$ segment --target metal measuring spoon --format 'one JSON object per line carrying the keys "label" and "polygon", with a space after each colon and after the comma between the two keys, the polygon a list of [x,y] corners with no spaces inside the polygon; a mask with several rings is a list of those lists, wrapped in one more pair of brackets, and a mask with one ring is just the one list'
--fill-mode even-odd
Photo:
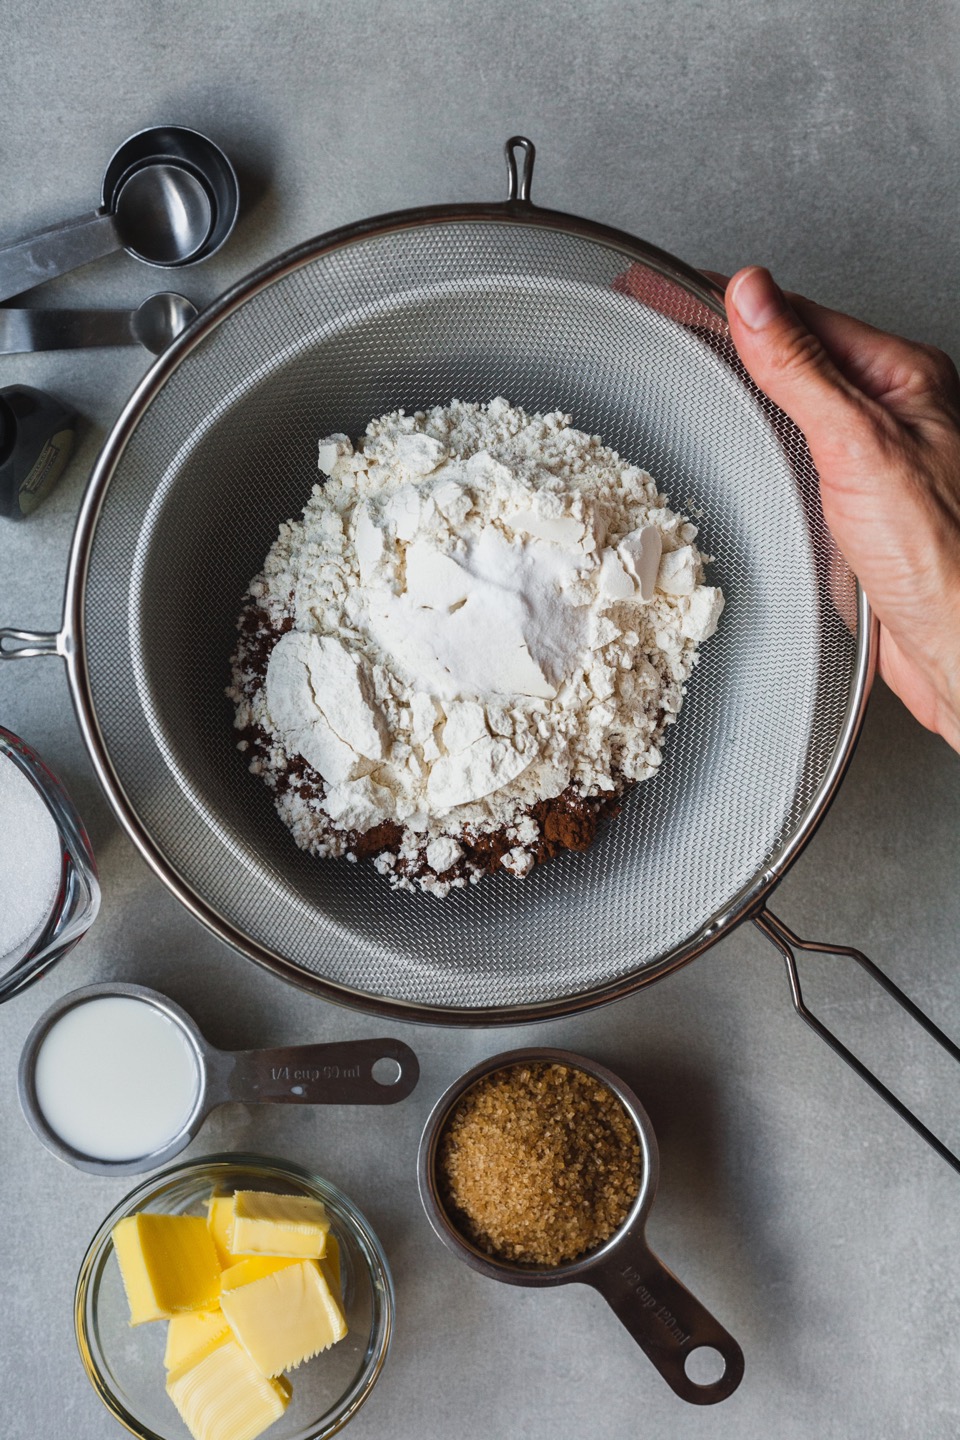
{"label": "metal measuring spoon", "polygon": [[169,268],[199,261],[219,249],[233,229],[239,205],[239,189],[234,168],[220,148],[200,133],[180,127],[153,127],[130,137],[113,155],[103,177],[101,208],[92,214],[59,225],[0,249],[0,300],[5,299],[120,248],[151,265]]}
{"label": "metal measuring spoon", "polygon": [[[508,1284],[532,1287],[546,1287],[579,1282],[596,1288],[672,1389],[683,1399],[694,1404],[713,1404],[730,1396],[743,1378],[744,1362],[741,1347],[651,1251],[645,1237],[646,1220],[658,1185],[659,1153],[651,1123],[635,1094],[613,1073],[583,1056],[556,1049],[525,1049],[502,1053],[474,1067],[444,1092],[431,1113],[421,1139],[418,1158],[418,1180],[421,1199],[432,1229],[447,1247],[475,1271]],[[641,1149],[642,1174],[639,1192],[622,1226],[608,1241],[578,1259],[553,1267],[536,1267],[501,1261],[476,1248],[456,1227],[443,1205],[436,1171],[438,1146],[445,1127],[458,1101],[478,1080],[496,1071],[538,1062],[565,1065],[588,1073],[614,1092],[635,1126]]]}
{"label": "metal measuring spoon", "polygon": [[[166,996],[138,984],[106,984],[87,986],[67,994],[48,1009],[31,1030],[21,1055],[17,1087],[24,1116],[45,1146],[61,1159],[88,1173],[118,1175],[141,1173],[166,1163],[190,1142],[211,1110],[227,1102],[311,1105],[389,1105],[403,1100],[414,1090],[420,1074],[416,1054],[405,1043],[392,1039],[359,1040],[244,1051],[220,1051],[206,1041],[192,1018]],[[70,1147],[49,1123],[38,1098],[37,1063],[44,1041],[58,1022],[77,1007],[106,998],[125,998],[152,1006],[177,1027],[191,1055],[196,1071],[195,1094],[188,1116],[164,1143],[133,1159],[105,1160]],[[136,1075],[117,1073],[117,1089],[135,1084]],[[74,1090],[82,1096],[84,1077],[79,1067],[71,1079]],[[99,1096],[100,1102],[109,1108],[110,1097]]]}
{"label": "metal measuring spoon", "polygon": [[197,307],[183,296],[172,292],[160,292],[147,297],[136,310],[104,309],[8,309],[0,307],[0,354],[22,353],[47,350],[141,344],[153,354],[160,354],[198,315]]}

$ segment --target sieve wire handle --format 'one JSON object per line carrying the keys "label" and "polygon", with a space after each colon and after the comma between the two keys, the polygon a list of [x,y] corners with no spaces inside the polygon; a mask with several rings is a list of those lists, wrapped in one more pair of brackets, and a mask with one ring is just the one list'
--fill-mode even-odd
{"label": "sieve wire handle", "polygon": [[[744,1374],[744,1356],[738,1343],[648,1247],[644,1236],[635,1234],[617,1244],[613,1255],[582,1278],[599,1291],[641,1349],[678,1396],[692,1404],[707,1405],[724,1400],[736,1390]],[[698,1351],[715,1352],[712,1359],[722,1358],[723,1370],[719,1377],[698,1384],[696,1364],[688,1374],[687,1364]]]}
{"label": "sieve wire handle", "polygon": [[67,652],[67,632],[36,632],[13,628],[0,628],[0,661],[34,658],[39,656],[50,655],[66,657]]}
{"label": "sieve wire handle", "polygon": [[803,998],[795,950],[852,958],[875,981],[946,1051],[950,1058],[960,1063],[960,1048],[868,957],[855,948],[801,940],[767,909],[753,917],[755,925],[779,950],[785,961],[794,1006],[797,1012],[816,1034],[954,1169],[960,1173],[960,1159],[858,1058],[809,1010]]}

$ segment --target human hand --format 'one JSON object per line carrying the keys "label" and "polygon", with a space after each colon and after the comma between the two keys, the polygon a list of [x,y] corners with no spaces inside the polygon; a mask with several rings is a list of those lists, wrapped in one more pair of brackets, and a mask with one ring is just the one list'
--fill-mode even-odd
{"label": "human hand", "polygon": [[784,296],[765,269],[748,266],[728,281],[725,298],[731,334],[741,359],[754,381],[803,431],[820,477],[823,512],[834,538],[860,582],[880,623],[879,672],[919,722],[960,750],[960,381],[953,363],[940,350],[891,335],[797,295]]}

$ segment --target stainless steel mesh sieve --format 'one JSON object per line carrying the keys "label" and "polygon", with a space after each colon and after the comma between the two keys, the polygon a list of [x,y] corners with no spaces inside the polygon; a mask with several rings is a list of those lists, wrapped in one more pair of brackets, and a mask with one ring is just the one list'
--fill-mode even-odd
{"label": "stainless steel mesh sieve", "polygon": [[[163,879],[205,923],[247,955],[325,996],[412,1018],[474,1024],[568,1013],[635,988],[691,957],[759,905],[822,814],[850,754],[869,684],[871,651],[868,612],[824,525],[813,466],[801,434],[751,385],[730,343],[717,291],[694,270],[627,236],[529,203],[532,145],[508,142],[512,194],[506,203],[403,212],[346,229],[290,252],[224,297],[154,367],[123,413],[97,465],[83,506],[71,563],[65,627],[55,646],[66,656],[80,719],[102,780],[129,834]],[[298,515],[316,480],[316,438],[334,430],[357,434],[381,412],[499,396],[530,411],[560,410],[652,473],[674,506],[695,517],[727,604],[718,633],[705,645],[657,779],[638,786],[590,851],[549,862],[521,883],[504,874],[442,900],[392,892],[370,866],[314,859],[299,851],[235,746],[226,688],[240,602],[283,521]]]}

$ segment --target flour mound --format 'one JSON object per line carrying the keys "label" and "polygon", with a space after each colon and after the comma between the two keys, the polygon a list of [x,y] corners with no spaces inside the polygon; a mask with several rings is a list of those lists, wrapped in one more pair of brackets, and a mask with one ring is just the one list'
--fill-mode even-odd
{"label": "flour mound", "polygon": [[395,888],[419,888],[440,897],[500,867],[519,877],[562,848],[584,848],[625,787],[657,774],[665,728],[675,720],[699,646],[716,629],[724,597],[705,580],[694,524],[670,510],[651,477],[557,413],[531,416],[499,397],[486,405],[459,402],[410,415],[401,411],[372,420],[357,446],[340,434],[319,441],[319,467],[329,478],[315,487],[300,520],[284,523],[244,604],[231,686],[241,747],[252,752],[250,768],[274,790],[279,813],[300,846],[320,856],[370,857]]}

